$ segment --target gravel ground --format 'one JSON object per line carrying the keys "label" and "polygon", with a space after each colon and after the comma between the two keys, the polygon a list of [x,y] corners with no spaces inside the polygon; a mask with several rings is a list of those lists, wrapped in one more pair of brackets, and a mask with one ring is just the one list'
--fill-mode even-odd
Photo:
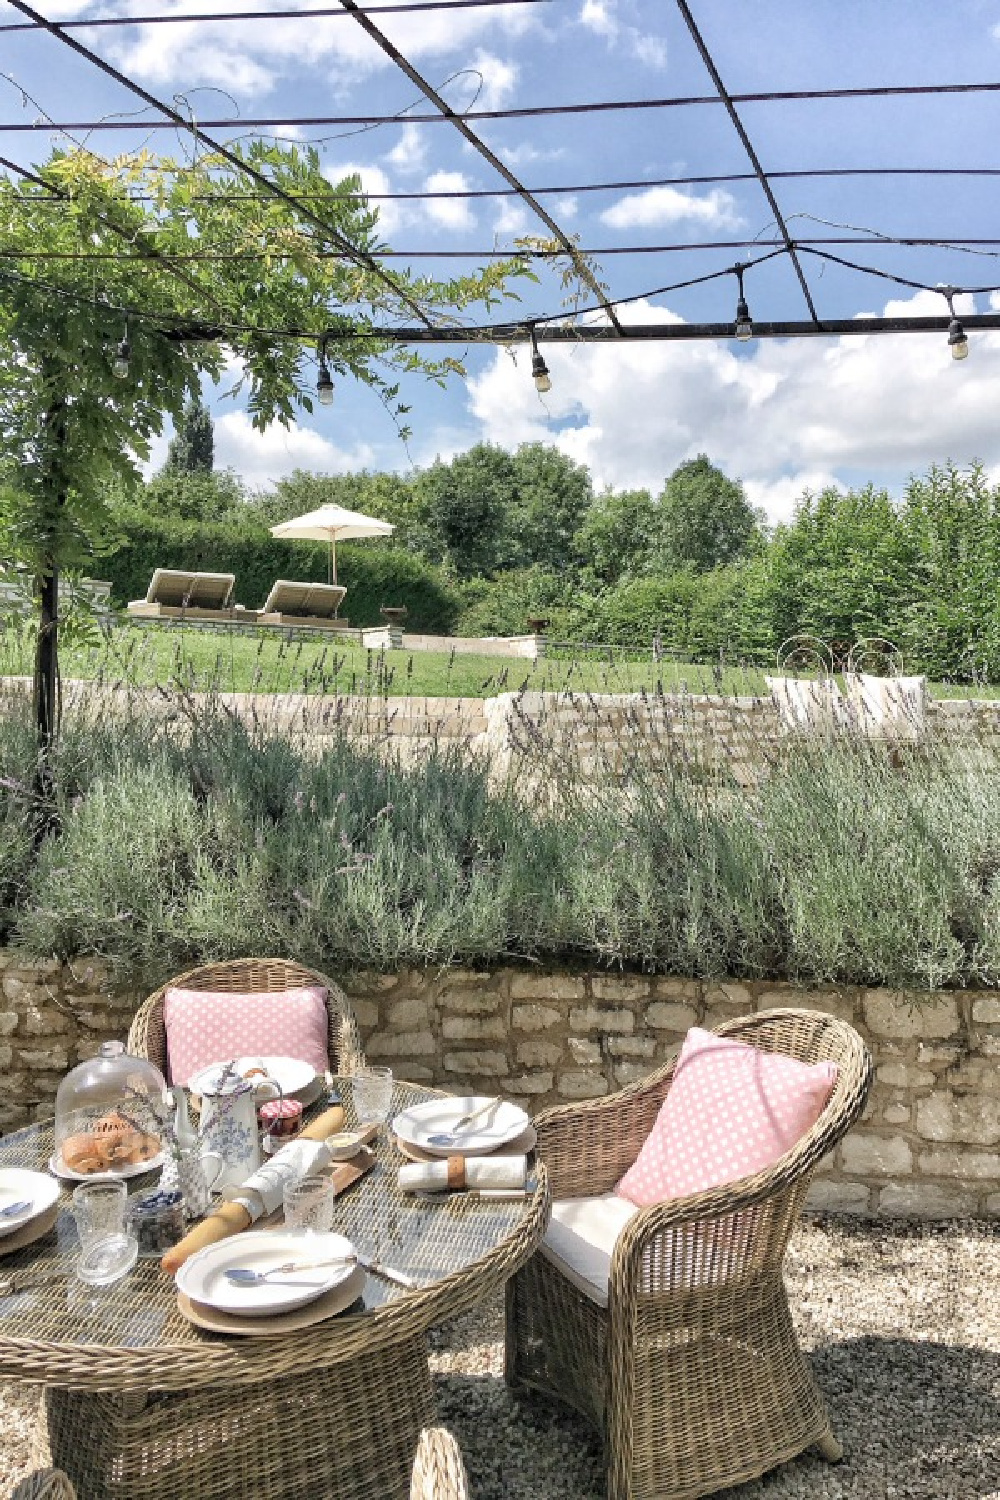
{"label": "gravel ground", "polygon": [[[1000,1500],[1000,1226],[968,1223],[955,1225],[869,1224],[830,1216],[800,1223],[787,1260],[791,1307],[847,1455],[842,1465],[830,1466],[810,1453],[753,1483],[724,1493],[737,1500]],[[441,1418],[462,1443],[475,1500],[603,1500],[600,1446],[583,1420],[542,1398],[514,1399],[502,1383],[502,1302],[498,1300],[432,1334],[432,1356]],[[0,1381],[0,1490],[3,1494],[32,1467],[30,1450],[39,1425],[38,1397],[27,1387]]]}

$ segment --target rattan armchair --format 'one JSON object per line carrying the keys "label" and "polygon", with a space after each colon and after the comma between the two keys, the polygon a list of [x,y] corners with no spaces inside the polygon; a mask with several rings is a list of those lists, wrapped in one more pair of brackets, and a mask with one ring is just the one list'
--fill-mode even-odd
{"label": "rattan armchair", "polygon": [[460,1448],[455,1438],[447,1429],[440,1427],[426,1427],[421,1433],[413,1468],[410,1500],[469,1500],[468,1479]]}
{"label": "rattan armchair", "polygon": [[17,1484],[11,1494],[10,1500],[77,1500],[77,1491],[63,1470],[50,1468],[37,1471]]}
{"label": "rattan armchair", "polygon": [[[508,1285],[505,1372],[508,1385],[541,1389],[580,1409],[604,1434],[609,1500],[691,1500],[752,1479],[815,1444],[830,1462],[843,1456],[809,1366],[798,1344],[781,1275],[784,1253],[815,1167],[860,1116],[872,1083],[872,1061],[859,1035],[845,1022],[819,1012],[787,1008],[738,1019],[716,1028],[719,1033],[811,1063],[832,1059],[838,1066],[837,1083],[817,1124],[773,1168],[713,1190],[639,1209],[622,1230],[611,1254],[607,1306],[599,1306],[538,1251]],[[548,1168],[553,1200],[608,1194],[637,1156],[671,1084],[676,1058],[643,1081],[606,1098],[552,1108],[537,1117],[538,1153]]]}
{"label": "rattan armchair", "polygon": [[288,960],[247,958],[201,966],[171,979],[142,1003],[133,1020],[128,1037],[128,1050],[131,1054],[148,1058],[169,1078],[166,1036],[163,1018],[163,1001],[167,989],[172,987],[208,991],[230,991],[238,993],[278,993],[297,986],[320,985],[327,990],[328,1032],[328,1049],[331,1071],[349,1075],[365,1062],[356,1019],[347,998],[337,984],[325,975]]}

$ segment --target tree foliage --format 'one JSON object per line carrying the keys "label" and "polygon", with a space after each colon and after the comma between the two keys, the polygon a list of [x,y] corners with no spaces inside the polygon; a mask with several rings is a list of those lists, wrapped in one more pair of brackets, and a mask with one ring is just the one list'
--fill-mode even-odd
{"label": "tree foliage", "polygon": [[180,422],[174,436],[170,441],[164,472],[197,473],[210,473],[214,467],[214,427],[210,412],[199,397],[191,400],[185,405]]}
{"label": "tree foliage", "polygon": [[667,480],[659,500],[660,515],[659,536],[660,566],[664,572],[689,567],[698,574],[732,562],[748,551],[759,530],[759,519],[747,501],[742,484],[727,478],[703,453],[680,465]]}

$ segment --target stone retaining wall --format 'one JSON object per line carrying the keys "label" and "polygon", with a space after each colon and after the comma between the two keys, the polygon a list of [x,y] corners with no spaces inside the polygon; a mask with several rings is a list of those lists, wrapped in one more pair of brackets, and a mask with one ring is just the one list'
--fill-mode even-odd
{"label": "stone retaining wall", "polygon": [[[814,1207],[886,1215],[1000,1217],[1000,997],[994,992],[915,994],[853,989],[804,992],[788,985],[726,982],[714,985],[683,979],[503,968],[488,972],[451,970],[341,976],[355,1007],[369,1058],[389,1063],[399,1076],[444,1087],[503,1092],[533,1112],[552,1103],[599,1097],[641,1077],[664,1060],[693,1023],[710,1027],[751,1010],[803,1004],[849,1019],[866,1039],[876,1061],[876,1082],[865,1117],[818,1172],[810,1201]],[[110,1036],[124,1037],[139,997],[114,990],[101,960],[28,961],[0,949],[0,1131],[50,1114],[60,1077]]]}

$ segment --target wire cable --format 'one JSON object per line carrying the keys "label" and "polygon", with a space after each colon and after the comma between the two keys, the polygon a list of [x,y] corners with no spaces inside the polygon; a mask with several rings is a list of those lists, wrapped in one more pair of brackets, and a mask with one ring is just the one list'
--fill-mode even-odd
{"label": "wire cable", "polygon": [[[348,13],[341,7],[310,9],[287,9],[194,13],[161,13],[116,17],[96,17],[88,19],[64,20],[59,23],[63,30],[83,30],[178,24],[265,20],[286,20],[320,18],[347,19]],[[407,3],[395,3],[382,6],[364,7],[366,13],[383,14],[455,10],[471,8],[496,8],[552,4],[554,0],[407,0]],[[35,31],[41,29],[36,21],[0,24],[0,33]]]}

